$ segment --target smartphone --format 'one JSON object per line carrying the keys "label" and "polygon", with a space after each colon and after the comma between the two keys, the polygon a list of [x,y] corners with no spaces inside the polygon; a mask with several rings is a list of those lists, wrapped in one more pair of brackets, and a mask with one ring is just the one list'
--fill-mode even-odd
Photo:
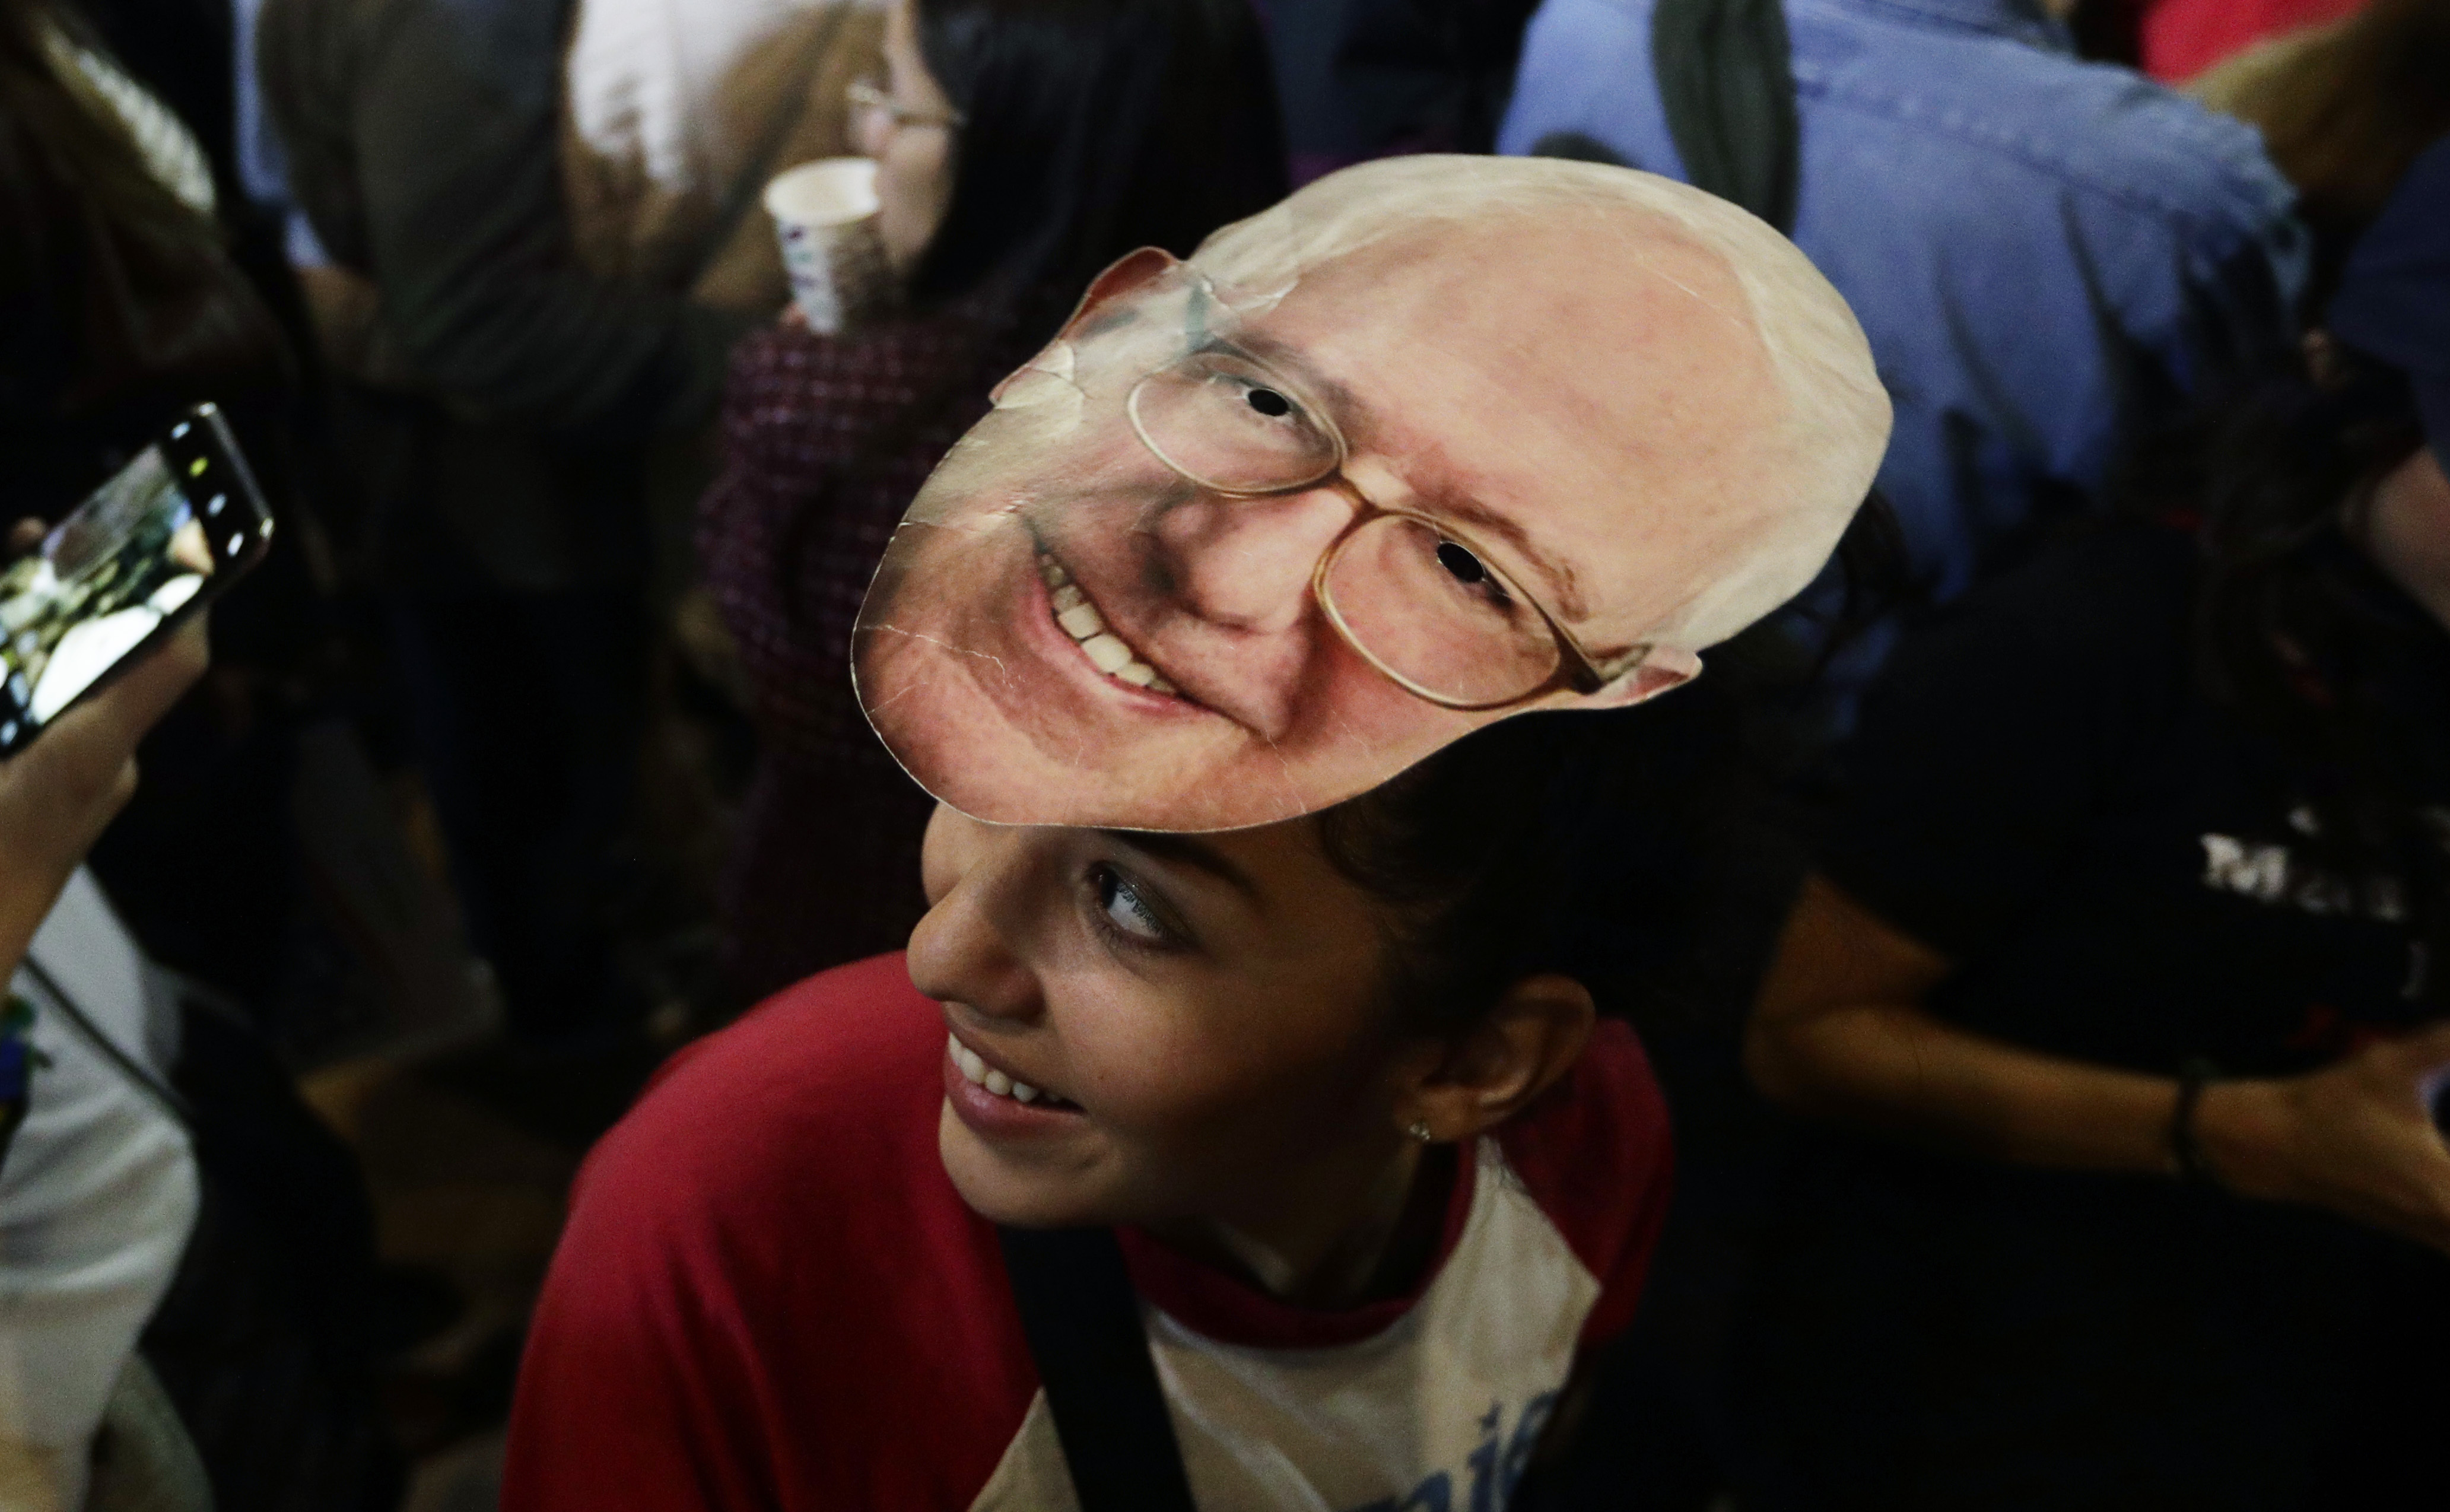
{"label": "smartphone", "polygon": [[96,690],[204,608],[266,554],[274,529],[271,514],[220,411],[208,403],[192,409],[46,535],[38,550],[0,572],[0,757],[24,749],[49,721]]}

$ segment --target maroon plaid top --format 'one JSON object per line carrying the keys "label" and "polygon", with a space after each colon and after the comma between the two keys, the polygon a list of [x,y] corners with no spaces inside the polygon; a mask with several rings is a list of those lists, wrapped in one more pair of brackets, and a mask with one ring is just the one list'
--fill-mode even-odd
{"label": "maroon plaid top", "polygon": [[725,890],[726,960],[735,987],[760,997],[830,965],[902,947],[924,906],[919,890],[918,845],[931,804],[877,742],[857,706],[849,674],[850,636],[864,595],[895,525],[938,459],[986,411],[988,389],[1028,358],[1031,345],[1007,303],[975,298],[930,316],[899,320],[846,338],[825,338],[795,327],[770,327],[743,339],[733,355],[724,417],[725,466],[699,508],[698,544],[706,574],[751,678],[763,752]]}

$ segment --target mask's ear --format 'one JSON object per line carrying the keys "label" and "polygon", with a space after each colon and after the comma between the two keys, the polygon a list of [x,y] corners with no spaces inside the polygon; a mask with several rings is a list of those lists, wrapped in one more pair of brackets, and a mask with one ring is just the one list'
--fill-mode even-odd
{"label": "mask's ear", "polygon": [[[1129,295],[1178,265],[1179,260],[1161,248],[1144,247],[1125,255],[1097,276],[1047,350],[997,384],[990,394],[991,401],[1001,401],[1007,388],[1027,372],[1043,367],[1054,370],[1047,361],[1048,353],[1069,341],[1105,306]],[[1068,378],[1069,363],[1063,363],[1060,370]]]}
{"label": "mask's ear", "polygon": [[1582,701],[1580,708],[1619,708],[1640,703],[1689,682],[1700,675],[1703,666],[1698,654],[1680,649],[1654,648],[1636,665]]}
{"label": "mask's ear", "polygon": [[1080,326],[1105,305],[1129,295],[1179,265],[1179,260],[1162,248],[1145,246],[1124,256],[1096,276],[1060,335],[1067,339],[1077,334]]}

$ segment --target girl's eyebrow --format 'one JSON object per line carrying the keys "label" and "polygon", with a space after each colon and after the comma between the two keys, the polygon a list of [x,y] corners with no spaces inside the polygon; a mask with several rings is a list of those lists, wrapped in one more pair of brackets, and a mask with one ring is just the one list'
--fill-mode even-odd
{"label": "girl's eyebrow", "polygon": [[1182,864],[1215,877],[1241,892],[1254,907],[1262,901],[1258,888],[1246,872],[1217,850],[1188,836],[1167,833],[1101,829],[1100,835],[1163,862]]}

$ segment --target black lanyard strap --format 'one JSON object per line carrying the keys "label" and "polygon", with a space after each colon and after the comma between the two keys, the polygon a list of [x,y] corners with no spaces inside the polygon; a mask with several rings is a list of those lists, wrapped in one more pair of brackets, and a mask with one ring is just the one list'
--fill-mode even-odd
{"label": "black lanyard strap", "polygon": [[1119,1246],[1107,1229],[1027,1230],[999,1227],[998,1234],[1023,1332],[1041,1383],[1081,1512],[1196,1512],[1178,1446]]}

